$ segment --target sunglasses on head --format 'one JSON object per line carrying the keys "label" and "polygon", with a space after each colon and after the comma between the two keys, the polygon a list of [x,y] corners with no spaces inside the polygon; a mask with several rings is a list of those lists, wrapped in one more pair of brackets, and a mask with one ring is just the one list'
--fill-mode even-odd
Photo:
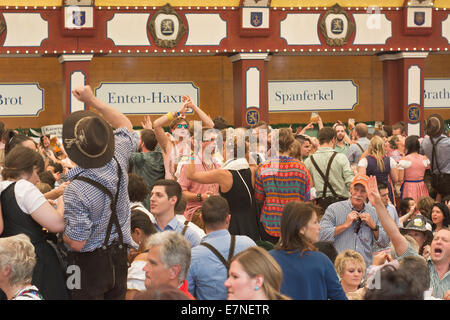
{"label": "sunglasses on head", "polygon": [[184,128],[184,129],[188,129],[188,124],[177,124],[177,126],[175,126],[179,129]]}

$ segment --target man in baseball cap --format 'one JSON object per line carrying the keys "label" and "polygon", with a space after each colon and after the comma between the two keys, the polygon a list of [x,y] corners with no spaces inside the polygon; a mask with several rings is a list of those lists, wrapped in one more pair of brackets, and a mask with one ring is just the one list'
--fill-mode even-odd
{"label": "man in baseball cap", "polygon": [[[127,265],[127,247],[137,247],[131,238],[130,215],[130,207],[127,189],[127,177],[130,154],[136,150],[139,137],[133,130],[130,120],[118,110],[107,105],[95,97],[89,85],[74,89],[72,93],[78,100],[95,109],[99,114],[89,111],[77,111],[68,116],[63,125],[63,143],[68,156],[77,166],[68,172],[67,176],[71,182],[64,191],[64,216],[66,223],[63,239],[68,250],[68,265],[77,265],[81,271],[80,286],[69,287],[71,299],[124,299],[126,291]],[[113,131],[113,127],[118,129]]]}
{"label": "man in baseball cap", "polygon": [[368,193],[369,176],[357,174],[352,181],[350,188],[350,199],[334,203],[327,208],[323,217],[320,223],[321,227],[319,237],[319,241],[333,241],[338,253],[347,249],[351,249],[361,254],[365,261],[366,265],[371,265],[372,261],[372,252],[376,243],[380,247],[385,247],[389,244],[389,240],[384,231],[380,226],[376,211],[370,204],[366,204]]}

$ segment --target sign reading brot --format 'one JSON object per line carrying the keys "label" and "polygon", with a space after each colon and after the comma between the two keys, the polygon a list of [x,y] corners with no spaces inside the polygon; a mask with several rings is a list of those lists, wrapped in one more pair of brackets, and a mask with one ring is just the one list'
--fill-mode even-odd
{"label": "sign reading brot", "polygon": [[36,83],[19,83],[15,84],[0,84],[0,116],[10,116],[14,117],[27,116],[38,116],[39,112],[44,109],[44,98],[43,91]]}
{"label": "sign reading brot", "polygon": [[149,22],[149,29],[152,36],[156,45],[163,48],[172,48],[176,46],[180,38],[184,35],[186,31],[186,27],[178,13],[174,10],[170,4],[167,4],[163,7],[153,15]]}

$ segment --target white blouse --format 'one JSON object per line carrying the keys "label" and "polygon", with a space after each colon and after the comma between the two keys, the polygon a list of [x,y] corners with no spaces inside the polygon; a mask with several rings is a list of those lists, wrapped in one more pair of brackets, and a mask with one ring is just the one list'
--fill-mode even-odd
{"label": "white blouse", "polygon": [[[21,210],[25,213],[30,214],[37,210],[40,207],[47,201],[44,196],[35,185],[26,180],[22,179],[18,180],[14,187],[14,191],[17,203]],[[7,187],[13,183],[13,181],[0,181],[0,193],[4,191]]]}
{"label": "white blouse", "polygon": [[[358,163],[358,167],[360,167],[367,168],[368,164],[368,162],[366,158],[362,158]],[[391,169],[392,169],[397,167],[397,163],[393,158],[389,157],[390,161],[390,165]]]}
{"label": "white blouse", "polygon": [[[400,160],[398,165],[398,169],[400,170],[407,169],[410,167],[411,167],[412,162],[409,160]],[[430,163],[429,159],[425,159],[421,161],[423,162],[424,167],[428,167],[430,164]]]}

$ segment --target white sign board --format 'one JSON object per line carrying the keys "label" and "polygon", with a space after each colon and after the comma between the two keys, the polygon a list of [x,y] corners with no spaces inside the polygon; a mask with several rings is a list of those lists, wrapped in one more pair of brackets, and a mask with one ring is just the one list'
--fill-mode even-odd
{"label": "white sign board", "polygon": [[62,131],[63,125],[61,124],[57,124],[59,125],[50,125],[41,127],[41,133],[44,135],[56,136],[60,139],[62,139]]}
{"label": "white sign board", "polygon": [[35,83],[16,83],[18,84],[9,83],[7,84],[0,84],[0,116],[37,116],[44,108],[44,97],[43,90]]}
{"label": "white sign board", "polygon": [[269,112],[313,111],[352,110],[358,103],[358,86],[351,80],[314,80],[310,81],[269,81],[268,85],[269,97]]}
{"label": "white sign board", "polygon": [[450,108],[450,79],[424,79],[424,108]]}
{"label": "white sign board", "polygon": [[182,105],[182,96],[186,95],[190,96],[195,104],[198,105],[199,97],[199,89],[191,82],[136,82],[116,83],[102,82],[100,86],[95,91],[96,97],[125,114],[162,114],[173,111],[177,111]]}

